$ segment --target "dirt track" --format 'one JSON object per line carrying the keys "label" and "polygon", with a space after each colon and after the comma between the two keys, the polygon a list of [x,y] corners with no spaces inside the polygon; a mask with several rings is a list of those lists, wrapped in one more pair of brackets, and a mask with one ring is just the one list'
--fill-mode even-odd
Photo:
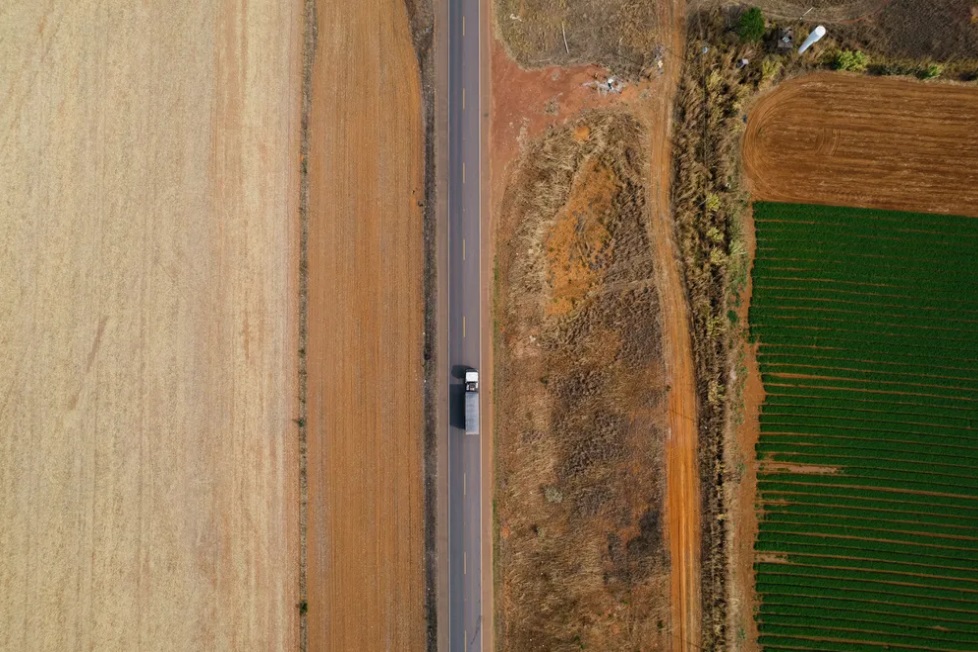
{"label": "dirt track", "polygon": [[295,431],[299,93],[301,78],[301,2],[269,2],[261,8],[242,2],[184,2],[99,5],[87,2],[4,3],[0,25],[0,264],[0,599],[0,650],[290,650],[298,643],[298,464]]}
{"label": "dirt track", "polygon": [[307,574],[309,650],[423,650],[425,645],[422,450],[423,245],[422,241],[423,137],[419,73],[404,3],[400,0],[366,0],[349,3],[318,1],[318,26],[309,127],[308,355],[308,529]]}
{"label": "dirt track", "polygon": [[743,162],[753,197],[764,200],[851,206],[978,216],[978,130],[978,88],[820,72],[785,82],[759,100],[750,110],[743,148]]}
{"label": "dirt track", "polygon": [[673,103],[682,64],[676,53],[684,52],[685,20],[685,2],[681,0],[661,3],[663,34],[668,40],[665,74],[661,92],[655,95],[650,107],[650,156],[652,180],[649,197],[653,213],[650,224],[657,262],[666,362],[671,381],[668,403],[669,434],[666,444],[666,517],[671,565],[672,650],[698,650],[700,645],[701,608],[700,557],[701,539],[696,390],[688,311],[675,240],[671,201],[672,173],[672,151],[671,144]]}

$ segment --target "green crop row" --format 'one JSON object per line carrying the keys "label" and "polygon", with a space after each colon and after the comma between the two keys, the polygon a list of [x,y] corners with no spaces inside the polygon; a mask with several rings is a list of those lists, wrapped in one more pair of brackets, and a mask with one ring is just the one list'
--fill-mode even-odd
{"label": "green crop row", "polygon": [[765,649],[870,650],[885,649],[978,650],[978,336],[978,219],[820,206],[760,203],[754,205],[757,247],[749,321],[767,397],[761,412],[757,456],[766,462],[833,468],[833,473],[798,473],[788,467],[760,466],[757,486],[761,515],[755,549],[761,557],[755,565],[759,604],[760,643]]}

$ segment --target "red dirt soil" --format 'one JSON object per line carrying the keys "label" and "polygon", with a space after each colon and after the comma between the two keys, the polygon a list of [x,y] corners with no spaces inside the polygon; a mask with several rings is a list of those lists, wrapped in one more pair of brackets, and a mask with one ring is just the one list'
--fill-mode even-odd
{"label": "red dirt soil", "polygon": [[672,387],[669,393],[669,436],[666,443],[667,496],[665,512],[671,563],[672,649],[690,652],[700,649],[702,616],[701,577],[701,519],[697,445],[698,439],[697,404],[694,365],[685,290],[682,279],[671,204],[673,107],[682,64],[678,53],[684,52],[685,24],[685,4],[683,0],[661,3],[659,23],[668,39],[667,58],[660,91],[649,104],[646,116],[651,136],[650,151],[651,184],[649,197],[653,212],[650,228],[656,251],[666,364],[672,380]]}
{"label": "red dirt soil", "polygon": [[789,80],[758,100],[750,110],[743,146],[743,164],[752,196],[760,200],[848,206],[978,216],[978,88],[947,84],[926,83],[905,79],[868,77],[838,73],[818,73]]}

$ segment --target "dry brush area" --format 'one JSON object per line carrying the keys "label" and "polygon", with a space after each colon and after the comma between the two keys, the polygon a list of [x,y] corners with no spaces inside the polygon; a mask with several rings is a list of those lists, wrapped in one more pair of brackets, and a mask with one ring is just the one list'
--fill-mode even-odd
{"label": "dry brush area", "polygon": [[497,486],[499,617],[504,650],[665,649],[669,642],[668,562],[662,527],[663,457],[667,394],[655,267],[647,224],[647,164],[639,145],[645,132],[635,119],[619,112],[592,112],[566,126],[553,129],[531,145],[513,175],[499,218],[497,286]]}
{"label": "dry brush area", "polygon": [[298,456],[296,432],[298,217],[302,5],[298,2],[176,3],[4,3],[0,27],[0,185],[4,195],[0,215],[0,482],[0,650],[294,650],[298,640]]}
{"label": "dry brush area", "polygon": [[660,12],[657,2],[636,2],[632,0],[576,0],[571,3],[561,0],[494,0],[495,19],[503,41],[515,61],[526,67],[549,65],[599,64],[629,78],[636,78],[643,73],[649,73],[657,53],[661,52],[657,24]]}

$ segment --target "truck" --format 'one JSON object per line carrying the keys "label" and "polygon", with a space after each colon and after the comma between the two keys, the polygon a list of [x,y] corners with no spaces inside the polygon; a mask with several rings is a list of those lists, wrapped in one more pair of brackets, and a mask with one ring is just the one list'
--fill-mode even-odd
{"label": "truck", "polygon": [[465,435],[478,435],[480,422],[479,415],[479,372],[475,369],[469,369],[465,372],[464,381],[464,391],[465,399],[464,403],[465,429]]}

